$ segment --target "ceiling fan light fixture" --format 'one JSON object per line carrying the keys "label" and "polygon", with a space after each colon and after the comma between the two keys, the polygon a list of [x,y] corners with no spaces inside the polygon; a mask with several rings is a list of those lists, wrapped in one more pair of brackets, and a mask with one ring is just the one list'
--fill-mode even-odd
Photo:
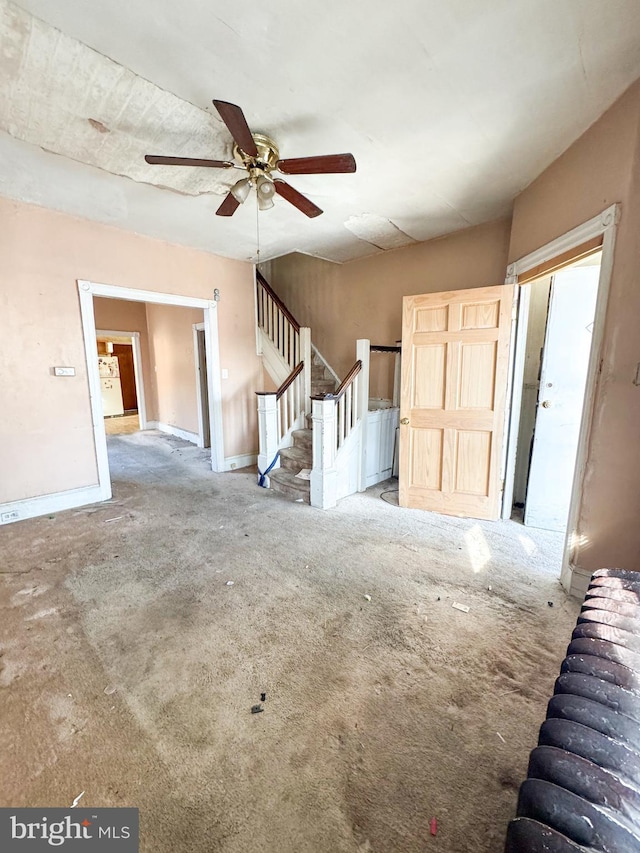
{"label": "ceiling fan light fixture", "polygon": [[238,202],[243,203],[248,196],[251,188],[251,182],[250,178],[244,178],[235,183],[230,191],[232,195]]}
{"label": "ceiling fan light fixture", "polygon": [[263,196],[258,192],[257,198],[259,210],[266,210],[274,207],[273,195]]}
{"label": "ceiling fan light fixture", "polygon": [[256,184],[258,198],[265,199],[271,199],[275,193],[275,186],[272,180],[266,176],[262,176],[257,179]]}

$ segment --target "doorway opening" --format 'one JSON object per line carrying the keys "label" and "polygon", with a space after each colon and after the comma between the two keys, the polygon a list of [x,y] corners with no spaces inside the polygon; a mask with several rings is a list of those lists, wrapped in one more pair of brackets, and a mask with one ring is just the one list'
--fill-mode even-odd
{"label": "doorway opening", "polygon": [[[225,470],[217,315],[217,301],[78,280],[78,284],[97,463],[101,499],[109,499],[112,493],[99,362],[97,326],[104,332],[104,321],[96,324],[96,308],[94,301],[99,299],[105,312],[115,311],[122,318],[122,311],[139,311],[148,351],[147,358],[135,358],[141,355],[141,337],[139,332],[107,334],[129,337],[133,350],[134,368],[137,362],[136,401],[140,429],[154,428],[202,446],[202,431],[196,432],[203,413],[197,413],[195,401],[200,383],[194,382],[194,352],[192,338],[194,322],[201,326],[206,360],[203,367],[196,360],[196,371],[202,369],[208,408],[208,441],[211,448],[211,469],[217,472]],[[180,327],[186,331],[186,337],[177,337],[173,314],[181,311]],[[117,330],[120,321],[114,318],[113,322]],[[188,397],[193,394],[192,410]]]}
{"label": "doorway opening", "polygon": [[597,251],[583,259],[521,286],[524,296],[518,319],[518,334],[526,334],[512,508],[511,518],[522,520],[526,526],[566,533],[569,515],[592,343],[602,252]]}
{"label": "doorway opening", "polygon": [[[199,401],[203,396],[208,406],[205,329],[202,309],[177,305],[168,305],[100,297],[96,297],[93,304],[95,317],[99,326],[110,324],[111,332],[101,328],[96,332],[97,356],[105,431],[108,436],[129,436],[144,429],[151,429],[173,436],[201,447],[210,446],[209,418],[203,419]],[[144,394],[144,384],[148,392],[145,418],[138,417],[138,389]],[[200,329],[199,347],[194,350],[192,340],[193,328]],[[115,332],[119,328],[136,328],[136,332]],[[134,357],[134,341],[138,357]],[[206,426],[206,442],[203,432]]]}
{"label": "doorway opening", "polygon": [[96,339],[105,430],[107,434],[130,434],[147,428],[145,393],[142,365],[142,348],[140,332],[118,331],[103,329],[96,329]]}
{"label": "doorway opening", "polygon": [[[563,358],[584,370],[585,357],[587,361],[583,391],[568,409],[579,410],[579,416],[572,410],[573,420],[579,420],[575,442],[575,424],[566,434],[573,432],[573,452],[559,451],[564,464],[569,456],[571,474],[565,476],[564,489],[569,492],[568,514],[563,508],[562,527],[565,531],[560,580],[567,591],[576,596],[583,596],[592,573],[578,564],[579,557],[590,540],[590,532],[582,523],[583,489],[588,455],[589,439],[594,413],[604,334],[606,312],[613,267],[617,223],[620,215],[620,205],[614,204],[584,223],[510,264],[507,269],[506,285],[515,285],[518,309],[513,318],[510,379],[508,393],[510,404],[506,417],[508,439],[503,448],[502,481],[502,519],[511,519],[514,503],[533,503],[536,488],[534,473],[538,472],[544,489],[548,480],[543,468],[538,468],[534,459],[535,444],[544,438],[543,421],[537,418],[539,410],[557,415],[562,409],[550,395],[555,391],[554,378],[545,379],[541,358],[540,367],[541,388],[530,389],[529,396],[535,399],[534,428],[539,440],[529,438],[529,459],[527,459],[527,438],[523,442],[520,428],[528,332],[527,327],[531,289],[526,286],[550,276],[558,276],[557,297],[560,317],[563,313],[562,298],[570,292],[561,288],[563,276],[568,276],[563,284],[570,286],[570,276],[583,276],[583,282],[592,277],[591,285],[584,285],[586,294],[596,278],[594,307],[584,305],[592,319],[589,324],[584,317],[580,342],[569,347]],[[524,500],[515,501],[516,465],[520,465],[520,489],[526,488]],[[546,350],[547,330],[552,333],[552,317],[545,323],[542,350]],[[581,347],[588,351],[586,357],[577,354]],[[553,281],[548,283],[551,298]],[[560,339],[560,362],[563,343]],[[533,418],[529,414],[529,430]]]}

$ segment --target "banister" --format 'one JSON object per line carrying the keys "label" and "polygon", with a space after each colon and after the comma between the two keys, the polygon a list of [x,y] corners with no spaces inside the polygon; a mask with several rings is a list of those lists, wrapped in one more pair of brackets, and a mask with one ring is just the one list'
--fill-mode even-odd
{"label": "banister", "polygon": [[335,393],[325,395],[322,397],[315,397],[312,399],[329,399],[337,401],[341,397],[343,396],[348,386],[360,372],[362,368],[362,361],[358,360],[354,364],[347,375],[338,388]]}
{"label": "banister", "polygon": [[287,378],[275,392],[271,391],[255,391],[256,396],[267,396],[271,394],[275,394],[278,401],[303,370],[304,366],[304,361],[300,361]]}
{"label": "banister", "polygon": [[300,361],[296,366],[287,378],[276,392],[276,398],[278,401],[295,380],[299,376],[302,371],[304,367],[304,361]]}
{"label": "banister", "polygon": [[300,325],[280,298],[271,287],[259,270],[256,270],[256,279],[271,298],[285,317],[298,333],[300,329]]}

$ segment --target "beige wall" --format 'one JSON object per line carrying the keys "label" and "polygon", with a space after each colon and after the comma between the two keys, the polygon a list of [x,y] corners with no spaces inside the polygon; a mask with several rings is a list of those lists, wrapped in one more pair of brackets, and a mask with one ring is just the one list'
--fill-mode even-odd
{"label": "beige wall", "polygon": [[[222,295],[218,305],[222,364],[229,369],[229,379],[223,382],[225,456],[257,451],[257,425],[253,392],[262,386],[260,363],[255,353],[253,275],[251,266],[30,205],[0,198],[0,256],[3,274],[0,280],[0,316],[2,323],[2,345],[0,349],[0,408],[12,416],[0,418],[0,503],[97,484],[97,475],[88,386],[76,279],[210,299],[216,286]],[[75,366],[75,378],[52,377],[53,365]]]}
{"label": "beige wall", "polygon": [[146,307],[145,303],[123,300],[94,297],[94,312],[96,329],[115,331],[139,332],[142,367],[142,376],[147,420],[158,420],[158,413],[156,391],[150,356]]}
{"label": "beige wall", "polygon": [[622,202],[622,215],[618,229],[607,315],[601,374],[598,381],[579,524],[579,533],[583,540],[576,550],[573,562],[589,571],[604,565],[638,569],[640,560],[640,445],[638,440],[640,420],[640,388],[633,384],[640,353],[640,165],[639,153],[640,81],[631,87],[615,105],[529,187],[515,201],[509,257],[513,261],[582,223],[615,202]]}
{"label": "beige wall", "polygon": [[[402,297],[406,295],[500,284],[504,281],[510,230],[509,219],[495,222],[462,231],[440,239],[418,244],[342,265],[338,265],[301,255],[292,255],[271,262],[265,272],[271,284],[300,323],[311,326],[313,342],[340,376],[344,377],[355,360],[355,340],[368,337],[374,345],[393,345],[401,336]],[[371,396],[390,397],[389,379],[393,370],[392,357],[373,356]]]}
{"label": "beige wall", "polygon": [[342,374],[352,361],[355,338],[370,337],[374,343],[392,343],[400,331],[401,295],[486,285],[503,282],[508,258],[511,262],[542,246],[620,201],[623,212],[618,230],[607,315],[602,367],[597,390],[579,520],[580,543],[574,553],[573,563],[589,571],[608,564],[635,569],[640,561],[640,462],[640,387],[633,384],[640,355],[640,80],[578,140],[515,200],[512,223],[499,222],[461,232],[445,238],[339,266],[296,255],[272,262],[265,274],[301,323],[311,326],[314,341]]}
{"label": "beige wall", "polygon": [[257,399],[254,392],[264,389],[262,361],[256,354],[256,335],[253,266],[246,266],[247,274],[251,279],[243,294],[233,294],[231,286],[221,292],[220,310],[224,320],[219,329],[221,357],[221,368],[228,371],[228,379],[221,379],[225,444],[225,456],[231,456],[258,452],[257,414]]}
{"label": "beige wall", "polygon": [[203,310],[152,304],[146,304],[146,311],[151,361],[153,368],[157,414],[155,420],[198,435],[198,421],[193,324],[203,323]]}

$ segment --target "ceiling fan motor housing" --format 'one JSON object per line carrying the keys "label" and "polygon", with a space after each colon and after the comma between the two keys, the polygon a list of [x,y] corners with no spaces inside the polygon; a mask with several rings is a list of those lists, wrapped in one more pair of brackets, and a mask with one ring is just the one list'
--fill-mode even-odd
{"label": "ceiling fan motor housing", "polygon": [[279,158],[279,151],[274,141],[263,134],[256,133],[252,135],[255,142],[258,153],[258,157],[251,157],[241,150],[237,144],[234,144],[233,151],[234,158],[240,165],[248,170],[253,176],[257,177],[262,174],[269,175],[272,170],[276,168]]}

